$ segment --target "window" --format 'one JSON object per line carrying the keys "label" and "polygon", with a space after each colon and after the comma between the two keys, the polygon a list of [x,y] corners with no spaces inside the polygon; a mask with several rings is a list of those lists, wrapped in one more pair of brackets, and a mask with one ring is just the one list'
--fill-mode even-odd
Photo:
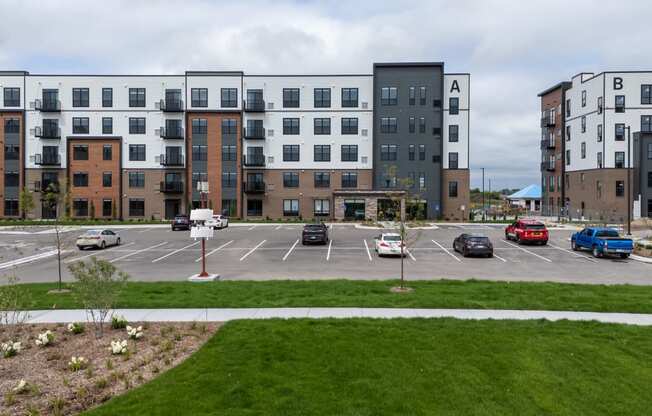
{"label": "window", "polygon": [[647,148],[647,158],[648,160],[652,160],[652,143],[648,143]]}
{"label": "window", "polygon": [[192,145],[192,160],[195,161],[207,161],[207,157],[208,147],[207,145]]}
{"label": "window", "polygon": [[110,199],[103,199],[102,204],[102,216],[107,217],[111,217],[113,216],[112,207],[112,200]]}
{"label": "window", "polygon": [[603,161],[602,152],[597,152],[597,166],[598,168],[602,168],[603,166]]}
{"label": "window", "polygon": [[19,204],[18,200],[15,200],[5,199],[4,208],[4,215],[7,216],[15,216],[19,215]]}
{"label": "window", "polygon": [[342,118],[341,121],[341,134],[344,135],[357,135],[358,133],[358,118]]}
{"label": "window", "polygon": [[72,94],[73,100],[72,107],[89,107],[89,88],[73,88]]}
{"label": "window", "polygon": [[396,133],[397,131],[397,118],[393,117],[382,117],[381,120],[381,133]]}
{"label": "window", "polygon": [[641,104],[645,105],[648,104],[652,104],[652,85],[648,84],[645,84],[641,85]]}
{"label": "window", "polygon": [[103,187],[111,187],[112,185],[112,172],[103,172],[102,179]]}
{"label": "window", "polygon": [[568,99],[566,101],[566,107],[565,112],[566,110],[566,116],[567,118],[571,116],[571,101],[572,100]]}
{"label": "window", "polygon": [[358,107],[358,88],[342,88],[341,93],[342,91],[342,107]]}
{"label": "window", "polygon": [[624,113],[625,111],[625,96],[623,95],[616,95],[615,98],[615,112],[618,113]]}
{"label": "window", "polygon": [[73,185],[76,187],[87,187],[88,185],[88,173],[86,172],[75,172],[73,175]]}
{"label": "window", "polygon": [[344,188],[357,188],[357,178],[358,180],[357,172],[344,172],[342,173],[341,182],[341,187]]}
{"label": "window", "polygon": [[205,119],[192,119],[191,123],[192,127],[192,133],[195,134],[207,134],[207,120]]}
{"label": "window", "polygon": [[652,188],[652,171],[648,171],[647,174],[647,187]]}
{"label": "window", "polygon": [[383,179],[383,183],[385,188],[393,188],[397,186],[397,180],[396,176],[386,175],[385,175]]}
{"label": "window", "polygon": [[581,145],[581,159],[585,159],[586,157],[586,142],[582,142]]}
{"label": "window", "polygon": [[129,147],[129,160],[132,161],[145,161],[146,159],[146,148],[145,144],[130,144]]}
{"label": "window", "polygon": [[19,185],[19,174],[16,172],[8,172],[4,174],[5,178],[5,186],[8,187],[18,187]]}
{"label": "window", "polygon": [[457,125],[449,125],[449,132],[448,136],[449,138],[448,142],[458,142],[459,140],[459,126]]}
{"label": "window", "polygon": [[623,197],[625,193],[625,188],[624,181],[616,181],[616,197]]}
{"label": "window", "polygon": [[73,134],[88,134],[89,132],[89,118],[87,117],[73,117]]}
{"label": "window", "polygon": [[314,215],[317,216],[326,216],[330,215],[330,200],[326,199],[318,199],[314,200]]}
{"label": "window", "polygon": [[409,133],[415,133],[416,129],[415,125],[416,127],[415,117],[409,117]]}
{"label": "window", "polygon": [[111,88],[102,88],[102,107],[113,107],[113,89]]}
{"label": "window", "polygon": [[234,188],[236,187],[237,179],[237,173],[235,172],[223,172],[222,175],[222,187],[227,188]]}
{"label": "window", "polygon": [[283,161],[287,162],[290,161],[299,161],[300,159],[300,152],[299,145],[283,145]]}
{"label": "window", "polygon": [[457,97],[450,97],[449,100],[449,113],[450,115],[454,115],[459,114],[459,98]]}
{"label": "window", "polygon": [[129,172],[128,175],[128,179],[129,187],[132,188],[143,188],[145,185],[145,176],[144,172]]}
{"label": "window", "polygon": [[314,145],[314,161],[317,162],[329,162],[331,159],[331,152],[330,145]]}
{"label": "window", "polygon": [[237,215],[237,200],[233,199],[222,199],[222,214],[233,217]]}
{"label": "window", "polygon": [[314,108],[331,108],[331,90],[328,88],[314,88]]}
{"label": "window", "polygon": [[566,141],[570,141],[571,139],[571,126],[567,126],[566,129]]}
{"label": "window", "polygon": [[647,133],[652,132],[652,116],[650,115],[642,115],[641,118],[641,132],[643,132]]}
{"label": "window", "polygon": [[[58,149],[59,151],[58,146],[43,146],[42,150],[43,152],[43,161],[46,162],[55,164],[59,164],[60,163]],[[73,160],[74,158],[74,148],[73,150]]]}
{"label": "window", "polygon": [[113,134],[113,118],[111,117],[103,117],[102,120],[102,134]]}
{"label": "window", "polygon": [[299,118],[283,118],[283,134],[286,135],[299,135],[300,133],[300,129]]}
{"label": "window", "polygon": [[295,188],[299,187],[299,174],[296,172],[284,172],[283,175],[283,186],[286,188]]}
{"label": "window", "polygon": [[191,107],[208,107],[208,88],[191,88]]}
{"label": "window", "polygon": [[581,93],[581,105],[582,107],[586,107],[586,101],[587,95],[586,90],[583,90]]}
{"label": "window", "polygon": [[421,133],[425,133],[426,129],[426,124],[425,119],[424,117],[420,117],[419,120],[419,132]]}
{"label": "window", "polygon": [[89,154],[88,145],[73,145],[73,160],[89,160]]}
{"label": "window", "polygon": [[129,88],[129,107],[146,107],[146,92],[145,88]]}
{"label": "window", "polygon": [[457,198],[458,196],[458,182],[454,181],[452,181],[448,183],[448,194],[449,198]]}
{"label": "window", "polygon": [[598,97],[597,106],[597,114],[602,114],[603,110],[603,97]]}
{"label": "window", "polygon": [[236,153],[237,151],[237,146],[235,145],[223,145],[222,148],[222,161],[236,161],[237,159]]}
{"label": "window", "polygon": [[11,118],[13,119],[6,119],[5,122],[4,129],[6,134],[16,134],[20,132],[20,124],[18,119],[15,119]]}
{"label": "window", "polygon": [[221,123],[221,129],[222,135],[235,134],[237,134],[237,120],[235,119],[223,119]]}
{"label": "window", "polygon": [[315,172],[314,175],[314,187],[317,188],[326,188],[330,187],[330,173],[328,172]]}
{"label": "window", "polygon": [[237,107],[237,88],[221,88],[221,107],[226,108],[233,108]]}
{"label": "window", "polygon": [[130,117],[129,120],[129,134],[145,134],[146,132],[146,122],[144,117]]}
{"label": "window", "polygon": [[89,200],[85,199],[78,198],[73,200],[73,211],[75,216],[80,217],[84,216],[88,216],[88,201]]}
{"label": "window", "polygon": [[414,161],[415,160],[416,152],[416,146],[413,144],[409,144],[408,147],[408,157],[410,161]]}
{"label": "window", "polygon": [[625,139],[625,124],[623,123],[616,123],[615,126],[615,140],[618,141],[624,141]]}
{"label": "window", "polygon": [[130,198],[129,201],[129,216],[134,217],[143,217],[145,214],[145,203],[144,199],[140,198]]}
{"label": "window", "polygon": [[409,105],[415,105],[416,101],[416,87],[410,86],[408,92],[409,90],[408,99]]}
{"label": "window", "polygon": [[104,161],[108,161],[112,160],[112,145],[108,144],[104,144],[106,145],[103,145],[103,159]]}
{"label": "window", "polygon": [[584,133],[586,132],[586,116],[582,116],[581,119],[581,132]]}
{"label": "window", "polygon": [[8,145],[6,144],[4,148],[5,149],[4,154],[4,159],[7,160],[19,160],[19,146],[17,145]]}
{"label": "window", "polygon": [[419,174],[419,178],[418,185],[420,190],[426,189],[425,188],[425,173],[421,172]]}
{"label": "window", "polygon": [[300,108],[299,90],[298,88],[283,88],[283,108]]}
{"label": "window", "polygon": [[398,145],[392,144],[388,145],[381,145],[381,161],[393,161],[397,160]]}
{"label": "window", "polygon": [[317,135],[330,135],[331,133],[331,122],[330,118],[315,118],[314,121],[314,134]]}
{"label": "window", "polygon": [[341,148],[341,161],[344,162],[357,162],[358,160],[358,145],[342,145]]}
{"label": "window", "polygon": [[419,86],[419,100],[421,106],[426,105],[426,88],[425,86],[421,86],[420,88]]}
{"label": "window", "polygon": [[450,152],[448,156],[448,161],[449,169],[458,169],[458,153],[456,152]]}
{"label": "window", "polygon": [[617,152],[615,152],[615,168],[624,168],[625,166],[625,152],[619,151]]}
{"label": "window", "polygon": [[395,87],[381,87],[381,105],[397,105],[398,99],[398,89]]}
{"label": "window", "polygon": [[262,200],[258,199],[248,199],[247,202],[247,215],[250,216],[262,216],[263,214]]}
{"label": "window", "polygon": [[10,87],[4,87],[4,107],[20,107],[20,88]]}
{"label": "window", "polygon": [[286,216],[298,216],[299,214],[299,201],[295,199],[285,199],[287,200],[283,200],[283,215]]}
{"label": "window", "polygon": [[426,148],[425,144],[420,144],[419,147],[419,159],[420,161],[424,161],[426,156]]}
{"label": "window", "polygon": [[602,124],[598,124],[597,129],[597,141],[600,142],[603,140],[603,126]]}
{"label": "window", "polygon": [[565,162],[568,167],[571,163],[571,153],[569,149],[566,150],[565,161]]}

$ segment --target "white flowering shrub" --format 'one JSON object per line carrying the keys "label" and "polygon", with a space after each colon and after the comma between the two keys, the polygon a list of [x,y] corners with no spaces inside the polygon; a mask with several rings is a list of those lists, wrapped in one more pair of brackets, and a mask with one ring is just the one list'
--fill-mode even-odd
{"label": "white flowering shrub", "polygon": [[76,334],[80,334],[84,332],[85,331],[85,327],[83,323],[75,322],[71,322],[73,323],[68,324],[67,328],[70,333]]}
{"label": "white flowering shrub", "polygon": [[143,335],[143,330],[142,326],[135,327],[127,326],[126,328],[129,338],[135,340],[140,339]]}
{"label": "white flowering shrub", "polygon": [[81,356],[77,357],[72,355],[71,359],[68,364],[69,369],[73,372],[76,372],[86,368],[88,365],[88,360],[85,358]]}
{"label": "white flowering shrub", "polygon": [[7,358],[15,356],[21,349],[22,347],[20,342],[14,342],[10,341],[6,343],[2,343],[0,346],[1,351],[4,358]]}
{"label": "white flowering shrub", "polygon": [[39,334],[35,342],[37,346],[44,347],[50,345],[54,340],[54,334],[49,330]]}
{"label": "white flowering shrub", "polygon": [[121,341],[111,341],[111,345],[110,350],[113,355],[117,355],[126,354],[128,350],[127,343],[126,339]]}
{"label": "white flowering shrub", "polygon": [[19,394],[26,392],[29,390],[29,386],[25,379],[21,379],[16,386],[12,388],[12,392]]}

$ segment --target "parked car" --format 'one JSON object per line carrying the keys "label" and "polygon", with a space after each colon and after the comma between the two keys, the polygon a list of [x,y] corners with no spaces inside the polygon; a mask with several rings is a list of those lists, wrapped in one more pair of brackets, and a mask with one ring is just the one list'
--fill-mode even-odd
{"label": "parked car", "polygon": [[543,223],[539,221],[528,219],[520,219],[509,225],[505,230],[505,238],[508,240],[513,240],[520,244],[523,243],[533,243],[545,245],[548,241],[549,237],[548,231]]}
{"label": "parked car", "polygon": [[600,227],[585,227],[582,231],[574,233],[571,238],[571,246],[572,250],[577,251],[583,249],[590,249],[594,257],[601,257],[607,255],[617,255],[623,258],[628,258],[633,250],[633,239],[621,237],[616,229]]}
{"label": "parked car", "polygon": [[400,235],[396,233],[383,233],[374,239],[374,247],[379,256],[392,255],[405,256],[406,252],[405,244],[402,244]]}
{"label": "parked car", "polygon": [[109,246],[121,244],[121,239],[119,235],[111,230],[106,229],[104,230],[89,230],[87,231],[76,239],[76,244],[79,249],[82,250],[89,247],[94,247],[103,249]]}
{"label": "parked car", "polygon": [[310,224],[304,225],[302,232],[302,244],[305,245],[311,243],[316,243],[327,244],[329,239],[328,232],[328,227],[323,223],[317,223],[315,224]]}
{"label": "parked car", "polygon": [[188,215],[182,214],[184,215],[176,215],[172,221],[171,225],[172,231],[181,230],[190,230],[191,224],[190,220]]}
{"label": "parked car", "polygon": [[206,221],[205,225],[214,229],[222,229],[228,227],[228,219],[226,216],[222,215],[213,215],[211,220]]}
{"label": "parked car", "polygon": [[453,241],[453,250],[460,253],[465,257],[472,255],[478,255],[482,256],[493,257],[493,246],[488,237],[482,235],[470,234],[461,234]]}

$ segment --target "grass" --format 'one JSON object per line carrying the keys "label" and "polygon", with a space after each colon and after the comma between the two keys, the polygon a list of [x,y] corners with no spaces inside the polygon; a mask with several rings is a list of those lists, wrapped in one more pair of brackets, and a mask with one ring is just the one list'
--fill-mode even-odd
{"label": "grass", "polygon": [[403,320],[356,320],[235,321],[227,324],[201,349],[182,364],[149,383],[88,412],[86,416],[119,415],[255,415],[276,416],[313,415],[317,416],[424,415],[519,415],[648,415],[652,400],[649,394],[652,384],[652,335],[647,328],[589,323],[526,321]]}
{"label": "grass", "polygon": [[[120,295],[116,306],[120,308],[150,308],[293,307],[393,307],[416,308],[452,308],[554,310],[652,313],[652,286],[609,285],[589,285],[550,283],[467,281],[415,281],[407,283],[415,291],[401,294],[390,293],[389,288],[398,285],[397,281],[324,280],[326,281],[226,281],[202,284],[183,282],[129,282]],[[49,294],[48,291],[57,287],[53,284],[22,284],[32,295],[34,309],[67,309],[82,308],[73,293]]]}

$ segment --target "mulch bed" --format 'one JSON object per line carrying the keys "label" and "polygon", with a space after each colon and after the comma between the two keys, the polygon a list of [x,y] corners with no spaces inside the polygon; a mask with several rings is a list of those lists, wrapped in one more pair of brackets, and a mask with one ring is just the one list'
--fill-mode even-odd
{"label": "mulch bed", "polygon": [[[92,325],[86,324],[85,333],[75,335],[69,332],[65,324],[8,326],[0,327],[0,343],[11,339],[22,342],[22,350],[12,357],[4,358],[0,354],[0,416],[29,414],[66,415],[76,414],[146,382],[180,363],[200,347],[219,327],[220,323],[130,323],[131,327],[143,325],[143,337],[137,340],[129,340],[126,329],[113,329],[108,325],[102,338],[96,339]],[[110,348],[111,340],[128,340],[128,353],[123,355],[112,355]],[[82,356],[90,362],[87,368],[76,372],[72,371],[68,365],[72,356]],[[53,344],[43,347],[37,346],[35,342],[39,334],[49,330],[54,334]],[[28,383],[23,392],[13,391],[22,379]]]}

